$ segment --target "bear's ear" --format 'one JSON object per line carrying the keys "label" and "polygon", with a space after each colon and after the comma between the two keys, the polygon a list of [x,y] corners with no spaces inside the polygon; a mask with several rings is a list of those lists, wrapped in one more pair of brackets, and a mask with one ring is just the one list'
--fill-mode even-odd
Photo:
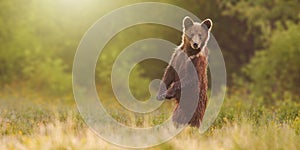
{"label": "bear's ear", "polygon": [[186,16],[183,20],[183,28],[186,29],[192,26],[194,23],[192,19],[190,17]]}
{"label": "bear's ear", "polygon": [[205,19],[205,20],[201,22],[202,26],[206,27],[208,31],[209,30],[212,28],[213,24],[211,19]]}

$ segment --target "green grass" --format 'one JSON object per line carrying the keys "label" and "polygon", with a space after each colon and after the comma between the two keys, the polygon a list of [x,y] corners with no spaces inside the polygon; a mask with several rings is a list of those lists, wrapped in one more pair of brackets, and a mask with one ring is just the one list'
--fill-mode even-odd
{"label": "green grass", "polygon": [[[300,149],[300,107],[298,103],[288,99],[279,102],[271,106],[267,106],[257,100],[254,102],[241,101],[238,97],[231,97],[226,99],[222,109],[217,119],[209,130],[203,134],[199,134],[197,129],[188,127],[171,140],[158,146],[153,147],[149,149],[248,149]],[[86,126],[77,110],[75,105],[57,104],[41,104],[37,102],[20,101],[20,99],[16,99],[8,101],[2,99],[0,107],[0,150],[21,149],[121,149],[122,148],[107,142],[98,137]],[[119,121],[129,126],[149,127],[162,122],[173,110],[167,109],[164,111],[170,113],[155,113],[155,115],[146,117],[133,115],[125,116],[127,114],[118,113],[114,112],[113,116]]]}

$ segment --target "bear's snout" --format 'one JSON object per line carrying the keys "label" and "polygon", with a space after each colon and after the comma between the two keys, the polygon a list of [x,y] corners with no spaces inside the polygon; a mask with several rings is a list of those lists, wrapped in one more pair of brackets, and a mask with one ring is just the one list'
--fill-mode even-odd
{"label": "bear's snout", "polygon": [[196,43],[194,43],[193,46],[194,49],[197,49],[198,48],[198,44]]}

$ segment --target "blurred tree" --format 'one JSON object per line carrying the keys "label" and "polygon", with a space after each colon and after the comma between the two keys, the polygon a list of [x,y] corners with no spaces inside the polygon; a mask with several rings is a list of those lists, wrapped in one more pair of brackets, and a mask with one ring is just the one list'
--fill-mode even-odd
{"label": "blurred tree", "polygon": [[65,71],[69,66],[65,65],[61,58],[59,58],[58,52],[62,50],[68,43],[65,44],[64,38],[63,28],[58,23],[58,21],[53,19],[56,11],[51,7],[45,7],[48,1],[42,1],[45,3],[40,3],[40,1],[32,0],[28,2],[24,2],[19,0],[14,0],[10,1],[1,1],[0,4],[0,36],[1,34],[0,41],[0,86],[12,84],[19,86],[11,88],[23,88],[18,85],[24,85],[26,88],[40,91],[40,92],[44,91],[53,95],[56,94],[70,94],[71,90],[71,75]]}
{"label": "blurred tree", "polygon": [[[125,5],[140,2],[145,2],[148,0],[120,0],[110,1],[88,0],[84,1],[76,0],[31,0],[27,1],[17,0],[2,0],[0,3],[0,86],[7,85],[13,83],[26,83],[26,86],[36,89],[43,89],[48,92],[64,93],[71,87],[71,73],[73,60],[78,43],[86,30],[97,20],[107,12]],[[299,23],[299,1],[293,0],[286,1],[282,0],[271,1],[265,0],[252,1],[238,0],[221,1],[219,0],[188,0],[184,1],[172,0],[155,0],[158,2],[170,3],[186,9],[197,15],[200,19],[211,18],[214,23],[213,33],[219,43],[225,58],[227,70],[229,76],[234,73],[240,76],[240,68],[248,62],[256,50],[269,49],[271,41],[269,40],[275,30],[288,28],[287,20],[296,24]],[[121,32],[110,41],[119,44],[115,45],[108,43],[105,55],[101,56],[98,60],[104,60],[97,64],[96,73],[96,81],[100,83],[110,78],[111,65],[122,49],[134,42],[146,38],[161,38],[177,44],[181,43],[181,33],[175,30],[163,26],[146,24],[132,27]],[[160,78],[167,63],[155,60],[147,60],[138,65],[135,73],[132,73],[132,80],[137,80],[132,82],[131,87],[141,96],[147,97],[148,89],[141,88],[141,84],[135,86],[135,83],[147,83],[149,79]],[[155,13],[160,14],[159,10],[155,10]],[[244,76],[249,77],[249,73]],[[106,88],[110,89],[109,84]],[[180,19],[177,23],[181,23]],[[130,34],[130,38],[126,37]]]}
{"label": "blurred tree", "polygon": [[[222,4],[226,10],[222,13],[225,15],[234,17],[246,23],[247,27],[244,33],[245,37],[254,37],[253,46],[254,44],[252,51],[256,51],[255,57],[251,58],[250,63],[243,68],[244,78],[241,84],[245,84],[247,80],[251,86],[250,89],[256,94],[267,98],[282,97],[284,92],[290,92],[295,95],[299,95],[299,91],[296,87],[300,84],[298,76],[299,72],[299,66],[295,56],[299,55],[299,45],[297,45],[296,39],[299,39],[299,35],[292,32],[297,32],[300,20],[300,1],[294,0],[290,0],[286,1],[282,0],[263,0],[251,1],[241,0],[239,1],[231,0],[222,2]],[[245,47],[241,47],[243,50]]]}
{"label": "blurred tree", "polygon": [[294,0],[287,0],[289,1],[281,0],[265,0],[249,1],[241,0],[239,1],[232,0],[221,3],[227,9],[222,13],[225,15],[234,17],[241,21],[245,22],[247,25],[247,29],[244,33],[246,37],[250,36],[254,37],[254,42],[251,44],[254,44],[254,50],[262,49],[268,47],[270,43],[270,37],[274,33],[272,32],[278,29],[278,27],[282,27],[287,29],[287,22],[299,23],[300,19],[300,1]]}
{"label": "blurred tree", "polygon": [[286,23],[286,27],[278,31],[274,31],[270,39],[270,47],[264,50],[256,52],[255,56],[251,60],[249,64],[244,67],[244,71],[252,81],[250,84],[250,89],[255,93],[261,96],[269,98],[283,98],[285,92],[287,92],[293,95],[300,96],[299,83],[300,85],[300,58],[299,60],[300,52],[300,45],[299,41],[300,37],[300,25],[298,24]]}

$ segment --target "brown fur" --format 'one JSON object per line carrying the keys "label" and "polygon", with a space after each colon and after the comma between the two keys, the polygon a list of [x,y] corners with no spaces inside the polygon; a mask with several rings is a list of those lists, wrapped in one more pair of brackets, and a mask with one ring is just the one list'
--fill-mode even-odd
{"label": "brown fur", "polygon": [[[207,68],[208,60],[207,62],[208,54],[208,50],[204,45],[198,49],[193,49],[190,44],[189,38],[183,32],[182,40],[182,44],[176,49],[166,70],[163,77],[160,87],[158,95],[158,99],[162,100],[165,98],[169,99],[174,98],[176,101],[176,106],[173,113],[172,119],[174,123],[178,125],[183,124],[188,124],[193,127],[200,127],[206,108],[208,100],[207,93],[208,86],[207,73]],[[183,78],[181,82],[178,74],[177,74],[174,68],[180,72],[188,72],[186,62],[187,62],[186,58],[182,57],[183,53],[188,55],[196,70],[197,71],[198,83],[195,85],[192,83],[197,80],[192,77]],[[181,94],[181,90],[185,90],[189,92],[187,93],[199,92],[198,103],[197,103],[191,99],[197,99],[197,97],[193,97],[193,94],[189,96],[190,98],[186,99],[184,104],[180,103]],[[191,109],[192,106],[197,106],[193,116],[188,117],[188,113]],[[202,48],[203,48],[204,52],[200,52]]]}
{"label": "brown fur", "polygon": [[[199,92],[199,100],[197,106],[197,107],[193,116],[188,123],[190,126],[199,128],[205,112],[207,104],[208,99],[207,94],[208,85],[207,74],[207,56],[205,55],[199,55],[199,57],[196,57],[191,60],[193,64],[194,65],[198,75],[198,87],[200,91]],[[184,116],[181,114],[186,110],[181,110],[185,108],[179,105],[180,99],[181,98],[176,97],[176,106],[174,110],[173,117],[173,121],[180,124],[184,123]],[[191,49],[190,45],[188,44],[184,44],[182,45],[181,49],[186,52],[188,56],[192,56],[196,54],[198,50]],[[205,48],[206,52],[207,54],[207,48],[206,50]]]}
{"label": "brown fur", "polygon": [[[208,49],[205,47],[205,53],[193,58],[190,57],[193,64],[194,65],[198,75],[198,81],[199,83],[194,86],[184,88],[190,91],[187,93],[199,92],[199,98],[198,105],[194,102],[187,100],[188,102],[184,103],[188,106],[180,106],[181,89],[181,84],[189,84],[196,80],[191,78],[187,81],[180,81],[179,76],[176,72],[172,66],[176,67],[178,71],[186,69],[186,65],[182,65],[185,61],[181,56],[183,51],[189,56],[193,56],[199,53],[201,49],[195,50],[190,47],[189,44],[185,44],[185,40],[183,40],[183,44],[175,52],[172,57],[170,64],[167,68],[164,75],[162,84],[163,82],[166,86],[166,93],[165,97],[169,99],[174,98],[176,101],[176,106],[174,110],[172,120],[177,124],[184,124],[188,123],[191,126],[196,127],[200,127],[200,125],[204,115],[208,99],[207,94],[208,85],[207,74],[207,53]],[[187,120],[188,118],[186,113],[191,109],[191,106],[194,106],[197,105],[195,112],[190,120]],[[164,90],[160,89],[160,94],[162,94]]]}

